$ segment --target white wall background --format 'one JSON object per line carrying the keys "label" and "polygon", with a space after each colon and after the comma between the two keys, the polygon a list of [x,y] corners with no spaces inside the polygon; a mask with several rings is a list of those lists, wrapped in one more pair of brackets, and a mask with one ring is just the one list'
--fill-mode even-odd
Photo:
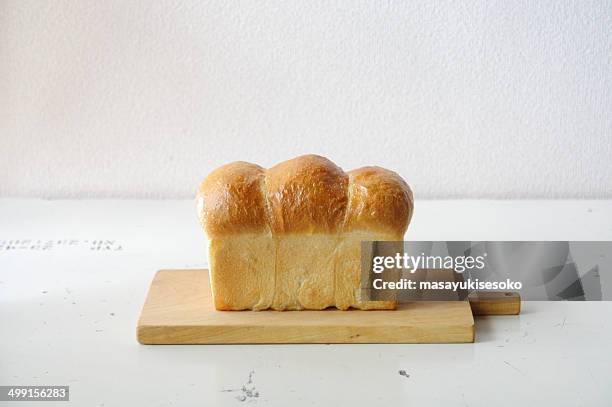
{"label": "white wall background", "polygon": [[201,177],[219,164],[240,159],[267,165],[308,151],[326,155],[346,169],[374,163],[396,170],[413,186],[417,198],[458,197],[571,197],[612,198],[612,1],[355,2],[121,1],[0,1],[0,196],[63,197],[191,197]]}

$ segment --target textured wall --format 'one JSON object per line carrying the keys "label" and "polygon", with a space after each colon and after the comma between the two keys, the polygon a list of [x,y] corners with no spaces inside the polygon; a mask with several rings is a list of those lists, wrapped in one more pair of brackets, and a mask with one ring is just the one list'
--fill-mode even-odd
{"label": "textured wall", "polygon": [[417,197],[612,197],[612,1],[578,2],[551,1],[387,2],[280,2],[128,1],[0,1],[0,196],[82,197],[86,196],[191,197],[198,181],[212,168],[227,161],[241,159],[267,165],[304,152],[315,152],[329,156],[345,169],[373,163],[397,170],[412,184]]}

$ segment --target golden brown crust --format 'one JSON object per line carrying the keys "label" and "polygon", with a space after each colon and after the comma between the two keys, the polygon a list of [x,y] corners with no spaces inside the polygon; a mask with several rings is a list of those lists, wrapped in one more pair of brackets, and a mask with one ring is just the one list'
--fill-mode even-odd
{"label": "golden brown crust", "polygon": [[279,164],[266,171],[260,166],[244,162],[234,162],[216,169],[201,183],[197,196],[198,214],[209,239],[209,260],[215,305],[217,309],[233,310],[270,308],[279,310],[318,309],[334,306],[340,309],[395,309],[396,301],[367,301],[361,298],[361,241],[402,240],[412,214],[413,202],[411,189],[398,174],[378,167],[365,167],[346,173],[325,157],[306,155]]}
{"label": "golden brown crust", "polygon": [[267,171],[265,184],[271,212],[271,226],[274,234],[302,233],[308,234],[321,233],[335,233],[341,229],[348,201],[347,191],[348,183],[348,175],[327,158],[315,155],[305,155],[278,164]]}
{"label": "golden brown crust", "polygon": [[263,232],[269,230],[269,226],[265,198],[263,191],[264,169],[257,165],[245,162],[238,161],[221,166],[208,175],[200,185],[196,198],[199,218],[209,238],[230,234]]}
{"label": "golden brown crust", "polygon": [[350,200],[344,230],[348,232],[359,230],[365,230],[388,233],[396,236],[401,241],[411,219],[413,207],[413,195],[408,185],[397,173],[378,167],[370,166],[349,171],[349,192]]}

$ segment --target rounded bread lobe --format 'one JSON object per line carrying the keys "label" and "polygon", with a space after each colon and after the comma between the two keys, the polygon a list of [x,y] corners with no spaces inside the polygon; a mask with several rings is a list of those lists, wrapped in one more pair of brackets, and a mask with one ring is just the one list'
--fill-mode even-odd
{"label": "rounded bread lobe", "polygon": [[269,232],[269,223],[263,185],[265,170],[260,166],[250,163],[239,161],[227,164],[218,168],[209,174],[200,185],[196,199],[198,216],[209,238],[230,234],[247,233]]}
{"label": "rounded bread lobe", "polygon": [[392,234],[401,240],[409,224],[413,210],[413,196],[410,187],[397,173],[380,167],[369,166],[353,170],[348,172],[349,178],[349,194],[350,198],[344,231],[349,232],[358,230],[373,231]]}
{"label": "rounded bread lobe", "polygon": [[348,203],[348,175],[327,158],[315,155],[304,155],[278,164],[267,171],[265,180],[268,201],[271,213],[271,226],[274,234],[302,233],[306,234],[323,233],[334,233],[341,231]]}

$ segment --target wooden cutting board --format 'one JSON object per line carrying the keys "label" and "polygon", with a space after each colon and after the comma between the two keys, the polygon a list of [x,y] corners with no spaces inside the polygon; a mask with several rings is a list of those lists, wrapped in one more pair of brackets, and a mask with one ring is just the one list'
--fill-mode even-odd
{"label": "wooden cutting board", "polygon": [[[213,308],[209,282],[208,271],[203,269],[186,270],[160,270],[154,277],[139,319],[137,329],[137,340],[143,344],[223,344],[304,343],[462,343],[474,341],[474,320],[469,301],[419,302],[400,304],[398,309],[391,311],[328,310],[318,311],[288,311],[284,312],[270,311],[217,311]],[[488,303],[481,302],[481,314],[491,310],[500,309],[507,313],[516,311],[516,306],[507,306],[517,298],[503,295],[490,299]],[[502,303],[506,304],[506,308],[498,306]],[[470,301],[479,304],[478,300]]]}

